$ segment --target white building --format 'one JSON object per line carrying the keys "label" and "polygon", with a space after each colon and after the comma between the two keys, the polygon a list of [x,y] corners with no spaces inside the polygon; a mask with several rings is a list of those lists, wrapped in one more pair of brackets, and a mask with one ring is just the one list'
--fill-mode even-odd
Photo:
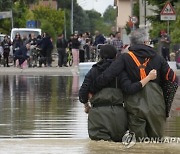
{"label": "white building", "polygon": [[151,23],[149,21],[145,20],[146,17],[151,15],[151,16],[156,14],[151,10],[153,10],[157,8],[150,5],[148,5],[146,0],[114,0],[114,4],[117,8],[117,14],[116,25],[116,29],[117,31],[121,31],[122,37],[124,44],[129,44],[129,37],[127,36],[125,28],[126,24],[129,20],[132,15],[133,17],[133,4],[135,3],[139,3],[139,22],[139,27],[145,27],[147,30],[148,31],[151,25]]}

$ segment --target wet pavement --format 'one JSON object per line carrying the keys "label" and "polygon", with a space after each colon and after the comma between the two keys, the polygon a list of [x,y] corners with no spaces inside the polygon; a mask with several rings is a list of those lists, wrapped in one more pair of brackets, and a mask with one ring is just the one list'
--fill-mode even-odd
{"label": "wet pavement", "polygon": [[[65,68],[61,69],[57,68],[41,69],[36,69],[32,71],[31,69],[21,70],[15,68],[14,73],[11,69],[11,75],[7,75],[4,71],[0,77],[0,149],[0,153],[15,153],[19,154],[24,153],[41,153],[45,154],[50,153],[64,154],[65,153],[74,154],[115,153],[178,153],[180,149],[179,143],[155,144],[151,144],[139,143],[128,149],[121,143],[115,143],[102,141],[96,142],[88,139],[87,126],[87,114],[84,113],[83,106],[78,99],[78,91],[84,77],[77,75],[79,74],[77,68]],[[166,136],[176,137],[180,137],[180,89],[179,87],[172,107],[171,116],[167,120],[167,124],[165,132]]]}

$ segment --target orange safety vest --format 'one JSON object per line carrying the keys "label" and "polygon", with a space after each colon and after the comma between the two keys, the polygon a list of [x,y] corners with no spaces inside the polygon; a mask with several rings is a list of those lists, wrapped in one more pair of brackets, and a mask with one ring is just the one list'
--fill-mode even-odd
{"label": "orange safety vest", "polygon": [[145,70],[146,67],[148,62],[149,62],[150,58],[146,59],[144,63],[142,65],[137,58],[134,54],[134,53],[130,51],[129,53],[128,51],[128,53],[134,61],[140,70],[140,74],[141,80],[145,78],[147,76]]}

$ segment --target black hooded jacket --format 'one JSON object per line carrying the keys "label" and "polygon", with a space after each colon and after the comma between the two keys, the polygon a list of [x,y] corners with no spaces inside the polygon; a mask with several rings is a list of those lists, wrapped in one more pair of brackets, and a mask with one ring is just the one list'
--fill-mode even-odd
{"label": "black hooded jacket", "polygon": [[[140,77],[140,73],[139,69],[136,64],[133,60],[128,53],[124,53],[123,55],[118,57],[110,66],[109,68],[104,71],[101,75],[96,78],[96,82],[95,83],[96,89],[101,89],[110,83],[114,78],[118,76],[123,76],[120,74],[124,71],[123,70],[128,73],[127,74],[129,78],[133,83],[141,80]],[[144,63],[146,58],[150,58],[146,68],[145,67],[146,74],[150,74],[148,73],[153,69],[157,70],[157,78],[151,82],[155,82],[160,85],[161,85],[161,81],[165,79],[166,75],[167,71],[168,73],[169,66],[165,59],[156,53],[156,52],[152,47],[141,44],[142,45],[138,44],[140,45],[136,45],[129,47],[129,51],[131,51],[135,54],[137,58],[140,62],[141,64]],[[171,72],[169,74],[169,80],[173,81],[172,80],[174,72],[171,69]],[[176,76],[176,80],[178,80],[177,78]]]}
{"label": "black hooded jacket", "polygon": [[[96,78],[100,75],[102,74],[102,72],[106,70],[111,64],[114,60],[110,59],[104,59],[98,62],[99,63],[94,64],[90,70],[86,75],[81,87],[80,86],[79,95],[79,99],[81,103],[87,103],[88,101],[88,95],[89,93],[93,94],[97,93],[100,89],[96,88],[95,83]],[[140,82],[132,83],[129,79],[126,72],[123,71],[120,77],[115,78],[104,87],[106,87],[117,88],[115,87],[119,88],[123,87],[127,93],[131,93],[132,94],[138,92],[141,88],[142,90],[142,85]]]}

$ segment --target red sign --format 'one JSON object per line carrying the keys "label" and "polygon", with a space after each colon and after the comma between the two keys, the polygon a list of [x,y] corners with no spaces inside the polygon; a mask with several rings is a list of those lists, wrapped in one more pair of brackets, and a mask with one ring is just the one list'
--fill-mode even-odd
{"label": "red sign", "polygon": [[170,2],[167,2],[162,10],[160,14],[163,15],[175,15],[176,14],[174,9]]}

